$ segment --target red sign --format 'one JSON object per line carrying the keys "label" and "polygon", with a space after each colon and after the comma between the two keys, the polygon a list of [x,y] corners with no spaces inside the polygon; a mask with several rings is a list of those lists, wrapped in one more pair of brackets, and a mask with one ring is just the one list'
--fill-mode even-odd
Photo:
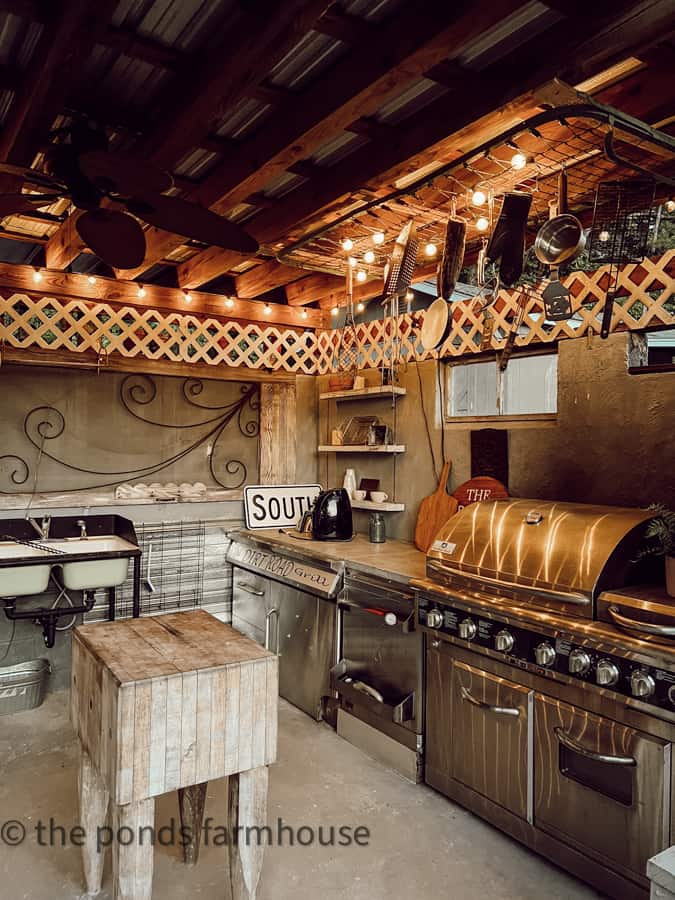
{"label": "red sign", "polygon": [[473,503],[481,501],[507,499],[510,497],[507,489],[500,481],[488,476],[481,476],[470,479],[460,486],[453,492],[453,496],[457,499],[460,509]]}

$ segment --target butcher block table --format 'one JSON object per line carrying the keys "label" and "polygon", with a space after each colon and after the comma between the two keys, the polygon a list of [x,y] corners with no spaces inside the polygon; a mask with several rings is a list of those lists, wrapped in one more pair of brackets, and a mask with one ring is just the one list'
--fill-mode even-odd
{"label": "butcher block table", "polygon": [[[202,610],[160,616],[79,626],[73,636],[71,716],[81,747],[79,790],[80,822],[86,834],[83,849],[84,870],[88,893],[100,891],[104,856],[97,847],[98,829],[105,828],[107,809],[111,803],[114,900],[149,900],[152,894],[153,840],[138,838],[153,833],[155,796],[178,789],[182,826],[190,831],[183,855],[188,865],[197,862],[207,781],[228,776],[228,835],[246,833],[234,829],[266,826],[268,766],[276,760],[277,736],[278,664],[276,656]],[[261,870],[264,842],[228,840],[229,870],[233,900],[253,900]]]}

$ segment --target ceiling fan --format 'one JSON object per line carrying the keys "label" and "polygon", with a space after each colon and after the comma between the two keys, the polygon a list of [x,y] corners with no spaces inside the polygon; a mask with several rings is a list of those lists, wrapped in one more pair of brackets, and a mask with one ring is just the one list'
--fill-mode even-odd
{"label": "ceiling fan", "polygon": [[[45,152],[44,171],[28,170],[0,163],[0,170],[16,176],[17,180],[42,189],[43,193],[0,193],[0,219],[47,206],[62,198],[69,198],[75,207],[83,211],[76,221],[76,228],[83,242],[104,262],[115,269],[132,269],[142,265],[146,250],[144,231],[137,218],[164,230],[205,243],[252,255],[259,250],[258,242],[238,225],[201,206],[166,194],[173,184],[171,176],[143,161],[111,151],[106,131],[85,119],[77,120],[51,133],[60,142],[50,144]],[[126,208],[128,212],[102,205],[106,199]]]}

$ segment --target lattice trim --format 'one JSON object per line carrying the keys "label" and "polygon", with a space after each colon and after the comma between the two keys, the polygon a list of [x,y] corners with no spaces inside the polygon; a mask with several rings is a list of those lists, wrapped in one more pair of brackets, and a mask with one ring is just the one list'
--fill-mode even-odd
{"label": "lattice trim", "polygon": [[[277,370],[301,374],[322,374],[336,370],[347,350],[360,368],[375,368],[389,363],[393,352],[402,360],[471,355],[481,351],[484,315],[479,300],[472,299],[453,304],[453,330],[439,353],[424,350],[418,337],[422,315],[400,317],[396,346],[392,349],[395,326],[390,318],[361,324],[352,329],[301,333],[253,323],[248,324],[126,306],[116,310],[111,305],[76,299],[67,301],[46,296],[36,299],[22,293],[0,296],[0,341],[17,348],[63,349],[76,353],[93,352],[156,360]],[[611,331],[675,327],[675,249],[659,257],[623,267],[619,273]],[[537,345],[599,333],[609,276],[608,265],[590,273],[575,271],[564,280],[573,295],[574,318],[558,323],[545,321],[539,289],[529,292],[516,346]],[[520,291],[500,291],[490,309],[495,326],[487,348],[496,352],[503,348],[518,308]]]}

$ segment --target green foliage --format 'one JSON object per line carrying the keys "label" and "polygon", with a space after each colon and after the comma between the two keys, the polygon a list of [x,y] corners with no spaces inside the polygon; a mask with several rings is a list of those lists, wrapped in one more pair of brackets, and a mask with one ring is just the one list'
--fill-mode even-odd
{"label": "green foliage", "polygon": [[652,555],[667,556],[675,555],[675,513],[660,504],[653,504],[648,508],[657,514],[650,522],[644,535],[650,542],[642,551],[639,558]]}

